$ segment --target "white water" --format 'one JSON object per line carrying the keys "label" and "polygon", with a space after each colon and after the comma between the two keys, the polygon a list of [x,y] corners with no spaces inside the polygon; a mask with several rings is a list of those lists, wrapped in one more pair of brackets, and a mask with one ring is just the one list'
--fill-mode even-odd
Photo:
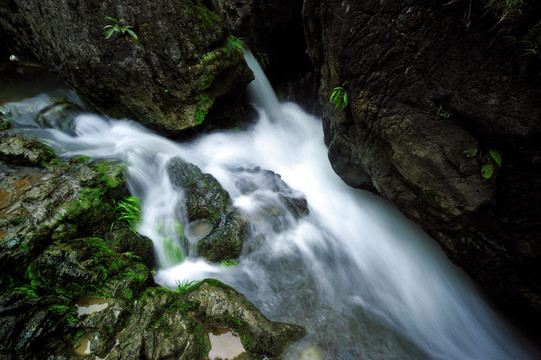
{"label": "white water", "polygon": [[[205,135],[190,143],[179,144],[160,137],[129,121],[112,120],[89,114],[79,116],[75,121],[75,137],[49,129],[40,135],[65,156],[86,155],[95,158],[115,158],[126,163],[131,193],[142,200],[144,221],[139,231],[153,239],[161,268],[156,275],[157,282],[173,286],[179,281],[217,278],[231,285],[245,295],[272,320],[297,323],[307,328],[307,336],[287,351],[285,359],[313,358],[330,359],[532,359],[537,357],[484,302],[468,279],[447,260],[431,239],[383,200],[368,193],[349,188],[334,174],[327,160],[320,120],[305,113],[293,103],[279,104],[268,86],[260,86],[256,101],[271,114],[272,122],[262,110],[256,124],[246,131],[221,132]],[[191,253],[182,264],[173,267],[174,259],[164,251],[163,240],[168,237],[180,245],[180,236],[175,231],[175,221],[179,220],[189,230],[185,217],[174,210],[183,194],[173,191],[166,174],[165,163],[177,155],[215,176],[247,216],[255,219],[253,233],[265,233],[265,239],[252,250],[245,248],[237,266],[227,267],[211,264]],[[298,221],[286,215],[279,231],[259,217],[262,201],[272,201],[272,195],[264,188],[251,194],[242,194],[235,184],[239,176],[238,168],[252,169],[257,166],[277,172],[287,184],[308,199],[310,215]],[[262,81],[260,70],[256,69],[256,81]]]}

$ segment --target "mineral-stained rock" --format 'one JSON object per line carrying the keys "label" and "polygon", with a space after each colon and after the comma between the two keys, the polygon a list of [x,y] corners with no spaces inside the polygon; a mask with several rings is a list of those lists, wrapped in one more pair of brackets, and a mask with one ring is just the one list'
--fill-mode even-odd
{"label": "mineral-stained rock", "polygon": [[[512,52],[516,48],[505,45],[501,35],[494,31],[497,21],[480,2],[452,1],[446,4],[436,1],[378,1],[346,2],[334,0],[324,2],[304,1],[304,17],[309,53],[314,65],[321,69],[320,97],[322,102],[325,139],[334,170],[350,185],[375,191],[394,202],[407,216],[419,223],[439,242],[451,260],[461,266],[498,302],[514,312],[525,312],[527,318],[541,318],[541,247],[538,240],[541,236],[541,165],[540,161],[541,109],[539,82],[540,62],[535,56],[514,56]],[[334,89],[343,84],[350,103],[347,107],[337,107],[328,100]],[[537,4],[528,10],[537,21],[540,8]],[[482,177],[484,166],[493,166],[493,175]],[[501,155],[501,167],[494,158],[495,150]],[[468,157],[464,151],[477,149],[476,155]]]}

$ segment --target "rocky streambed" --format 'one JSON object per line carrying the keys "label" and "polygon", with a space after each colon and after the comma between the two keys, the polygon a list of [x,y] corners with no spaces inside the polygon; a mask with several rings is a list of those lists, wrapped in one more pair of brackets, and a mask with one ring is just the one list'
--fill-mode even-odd
{"label": "rocky streambed", "polygon": [[[209,279],[195,283],[179,283],[177,288],[165,288],[155,285],[152,275],[155,263],[152,241],[127,228],[118,218],[116,205],[129,195],[124,178],[124,165],[115,161],[95,161],[90,158],[58,159],[47,146],[17,130],[9,129],[9,113],[3,112],[4,129],[0,135],[0,357],[4,359],[77,359],[83,356],[93,359],[206,359],[211,349],[212,328],[235,333],[243,351],[239,358],[278,358],[288,345],[303,336],[304,330],[300,326],[270,321],[240,293],[217,280]],[[215,261],[238,256],[240,238],[229,235],[239,226],[230,226],[235,221],[219,221],[232,217],[227,193],[207,175],[207,182],[191,182],[192,189],[198,202],[194,206],[216,216],[211,236],[203,242],[211,251],[209,257]],[[190,169],[184,174],[204,176],[195,166],[182,163],[179,167]],[[224,198],[221,203],[211,194],[220,194]],[[213,348],[213,354],[220,354],[219,349]],[[178,170],[174,176],[181,182]]]}

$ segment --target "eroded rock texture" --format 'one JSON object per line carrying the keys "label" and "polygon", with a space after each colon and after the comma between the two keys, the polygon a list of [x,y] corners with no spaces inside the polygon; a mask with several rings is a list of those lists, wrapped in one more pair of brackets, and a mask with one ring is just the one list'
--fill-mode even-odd
{"label": "eroded rock texture", "polygon": [[[539,240],[541,236],[541,108],[539,82],[539,62],[535,56],[517,56],[494,28],[497,21],[483,6],[483,2],[396,1],[392,0],[378,1],[346,2],[333,0],[322,2],[307,0],[303,9],[310,56],[314,64],[321,69],[320,97],[323,104],[325,140],[329,149],[329,157],[336,172],[350,185],[378,192],[395,203],[406,215],[417,222],[439,242],[449,257],[482,285],[492,298],[516,312],[539,319],[541,312],[541,248]],[[346,82],[349,106],[335,109],[329,101],[332,89]],[[482,166],[495,162],[490,156],[491,149],[501,153],[502,164],[489,179],[482,178]],[[468,158],[463,151],[476,148],[479,152]]]}
{"label": "eroded rock texture", "polygon": [[[219,17],[197,1],[173,1],[167,0],[156,2],[137,0],[119,3],[114,1],[84,2],[66,0],[60,1],[22,1],[14,0],[0,3],[0,26],[3,30],[6,44],[22,61],[37,62],[59,76],[77,91],[87,102],[110,115],[118,118],[129,117],[161,131],[175,132],[201,123],[217,98],[236,91],[246,85],[253,77],[232,37],[227,26]],[[113,32],[110,38],[106,39],[105,25],[118,25],[118,31]],[[128,26],[137,35],[137,41],[122,29]],[[120,23],[104,17],[112,17]]]}

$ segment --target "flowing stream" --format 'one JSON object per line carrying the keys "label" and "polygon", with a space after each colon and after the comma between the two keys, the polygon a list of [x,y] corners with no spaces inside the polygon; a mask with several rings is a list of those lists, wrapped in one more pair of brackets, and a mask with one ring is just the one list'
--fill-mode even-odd
{"label": "flowing stream", "polygon": [[[86,155],[95,158],[118,159],[126,163],[130,192],[141,199],[143,220],[138,230],[153,239],[160,267],[155,276],[157,283],[174,287],[177,282],[194,281],[209,277],[216,278],[234,287],[256,305],[270,320],[296,323],[306,328],[307,336],[287,350],[285,359],[514,359],[534,359],[538,354],[499,317],[481,297],[469,279],[448,261],[434,241],[385,201],[367,192],[353,189],[344,184],[331,169],[323,139],[321,120],[306,113],[294,103],[279,104],[258,63],[247,53],[247,60],[256,76],[252,89],[260,117],[248,130],[215,132],[186,143],[173,142],[149,131],[132,121],[111,119],[88,113],[75,117],[71,134],[50,129],[37,131],[38,135],[64,156]],[[180,219],[189,241],[187,258],[179,265],[167,250],[163,240],[173,238],[180,246],[180,237],[175,224],[179,219],[177,205],[183,194],[172,189],[164,165],[173,157],[179,157],[200,167],[203,172],[214,175],[231,196],[236,206],[249,218],[253,218],[252,233],[260,235],[248,241],[236,266],[214,265],[195,255],[193,248],[195,231],[185,218]],[[293,191],[307,199],[310,215],[299,219],[287,214],[281,217],[279,226],[262,216],[263,210],[276,196],[256,171],[239,172],[238,169],[259,169],[276,172]],[[248,194],[239,191],[238,183],[243,177],[259,188]],[[30,126],[21,119],[20,126]]]}

